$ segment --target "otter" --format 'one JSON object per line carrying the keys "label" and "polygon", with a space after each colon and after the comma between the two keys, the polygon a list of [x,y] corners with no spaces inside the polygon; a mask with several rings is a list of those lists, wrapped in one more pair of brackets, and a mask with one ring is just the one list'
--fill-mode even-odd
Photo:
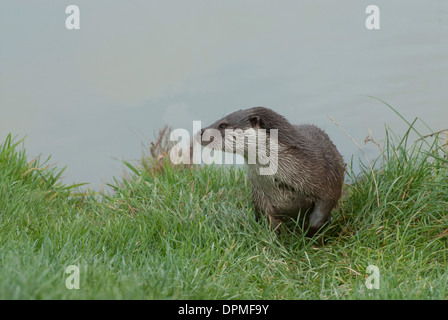
{"label": "otter", "polygon": [[[298,219],[299,214],[305,219],[303,224],[306,231],[306,236],[311,237],[328,222],[332,209],[336,206],[341,195],[345,172],[345,162],[325,131],[312,124],[293,125],[285,117],[266,107],[255,107],[250,109],[240,110],[232,113],[215,122],[209,126],[200,130],[201,145],[217,150],[235,153],[242,155],[248,168],[248,175],[251,186],[256,221],[263,215],[267,217],[271,228],[279,232],[281,224],[286,218]],[[248,161],[250,156],[250,146],[258,151],[265,142],[267,151],[269,144],[277,146],[268,153],[278,152],[276,168],[267,174],[260,174],[260,169],[266,168],[266,161],[262,162],[258,153],[255,161]],[[266,140],[260,144],[255,144],[255,140],[261,137],[259,133],[265,133]],[[221,134],[221,139],[215,139],[213,133]],[[244,141],[243,145],[237,141]]]}

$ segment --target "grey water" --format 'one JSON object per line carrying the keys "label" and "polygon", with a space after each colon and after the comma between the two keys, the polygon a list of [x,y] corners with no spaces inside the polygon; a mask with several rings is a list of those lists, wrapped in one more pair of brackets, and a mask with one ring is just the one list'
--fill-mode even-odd
{"label": "grey water", "polygon": [[[19,138],[26,136],[25,147],[30,159],[38,155],[52,156],[51,161],[61,167],[67,166],[64,183],[89,182],[94,189],[123,174],[122,159],[136,162],[157,131],[165,125],[192,130],[192,121],[199,120],[205,125],[235,110],[257,106],[271,107],[294,123],[314,123],[326,131],[347,161],[361,156],[361,152],[344,130],[356,140],[366,155],[374,158],[379,152],[375,144],[362,142],[370,134],[379,144],[384,140],[386,127],[401,135],[407,128],[406,123],[384,104],[370,96],[384,100],[410,121],[419,116],[434,131],[448,128],[448,4],[447,0],[409,1],[400,0],[390,1],[265,1],[261,0],[199,1],[76,1],[80,11],[80,29],[66,29],[66,4],[53,1],[11,1],[3,1],[0,16],[0,142],[10,132]],[[372,4],[378,6],[380,29],[366,29],[366,7]],[[415,125],[424,135],[431,132],[421,121]]]}

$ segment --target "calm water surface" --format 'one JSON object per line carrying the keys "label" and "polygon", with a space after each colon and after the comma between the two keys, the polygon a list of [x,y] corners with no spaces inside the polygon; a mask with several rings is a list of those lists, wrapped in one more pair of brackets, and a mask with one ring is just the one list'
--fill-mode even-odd
{"label": "calm water surface", "polygon": [[[448,2],[444,0],[416,1],[329,1],[158,1],[113,1],[104,2],[77,1],[81,14],[81,30],[65,29],[65,5],[49,1],[4,1],[0,14],[1,45],[0,56],[0,137],[2,141],[10,131],[19,137],[26,136],[25,145],[30,157],[52,155],[52,161],[61,166],[68,165],[64,182],[90,182],[94,188],[122,174],[123,168],[119,160],[138,160],[142,153],[142,144],[148,144],[156,131],[164,125],[192,130],[192,120],[200,120],[205,125],[237,109],[261,105],[273,108],[294,123],[315,123],[327,131],[347,161],[353,156],[358,157],[360,152],[347,135],[331,121],[330,116],[356,139],[371,158],[379,152],[374,144],[362,144],[370,129],[377,142],[385,138],[385,125],[401,135],[407,127],[402,120],[383,104],[366,96],[374,96],[388,102],[410,121],[419,116],[435,131],[448,128]],[[380,8],[380,30],[367,30],[365,9],[371,3]],[[430,133],[421,122],[417,124],[423,133]]]}

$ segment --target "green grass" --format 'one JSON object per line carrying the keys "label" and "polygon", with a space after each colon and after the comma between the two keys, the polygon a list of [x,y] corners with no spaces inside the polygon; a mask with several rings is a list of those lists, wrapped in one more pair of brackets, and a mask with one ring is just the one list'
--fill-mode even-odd
{"label": "green grass", "polygon": [[[383,154],[371,165],[361,165],[361,172],[356,174],[348,168],[344,198],[339,208],[334,211],[331,225],[319,237],[308,239],[298,232],[279,236],[269,230],[266,220],[260,224],[255,221],[248,180],[244,168],[209,166],[198,168],[173,167],[162,160],[163,170],[151,170],[146,160],[141,166],[126,163],[132,174],[126,179],[116,179],[111,194],[94,195],[82,193],[77,186],[67,186],[58,182],[63,171],[37,159],[28,161],[21,141],[14,143],[10,135],[0,146],[0,299],[448,299],[448,164],[446,152],[438,135],[415,142],[409,141],[409,134],[413,129],[413,122],[402,138],[388,133]],[[68,290],[65,285],[66,277],[65,268],[74,264],[80,269],[80,290]],[[380,288],[368,290],[365,285],[368,265],[378,266],[380,273]]]}

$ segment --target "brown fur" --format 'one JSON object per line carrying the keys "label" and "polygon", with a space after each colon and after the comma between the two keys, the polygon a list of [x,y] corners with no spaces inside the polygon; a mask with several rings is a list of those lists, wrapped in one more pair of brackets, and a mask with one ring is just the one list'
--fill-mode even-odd
{"label": "brown fur", "polygon": [[[249,109],[236,111],[217,121],[210,126],[201,130],[201,135],[208,129],[216,129],[220,131],[224,141],[225,129],[265,129],[269,140],[271,129],[278,129],[278,165],[277,172],[272,175],[260,175],[258,170],[261,164],[248,164],[248,175],[251,183],[253,200],[257,219],[262,215],[266,215],[272,228],[277,229],[284,217],[297,218],[300,212],[305,214],[305,227],[308,231],[306,235],[311,236],[315,233],[326,223],[329,218],[331,210],[335,207],[340,197],[345,173],[345,164],[342,157],[326,133],[315,125],[292,125],[282,116],[270,109],[263,107],[256,107]],[[206,147],[209,143],[202,142]],[[243,154],[243,156],[247,159],[247,154]]]}

